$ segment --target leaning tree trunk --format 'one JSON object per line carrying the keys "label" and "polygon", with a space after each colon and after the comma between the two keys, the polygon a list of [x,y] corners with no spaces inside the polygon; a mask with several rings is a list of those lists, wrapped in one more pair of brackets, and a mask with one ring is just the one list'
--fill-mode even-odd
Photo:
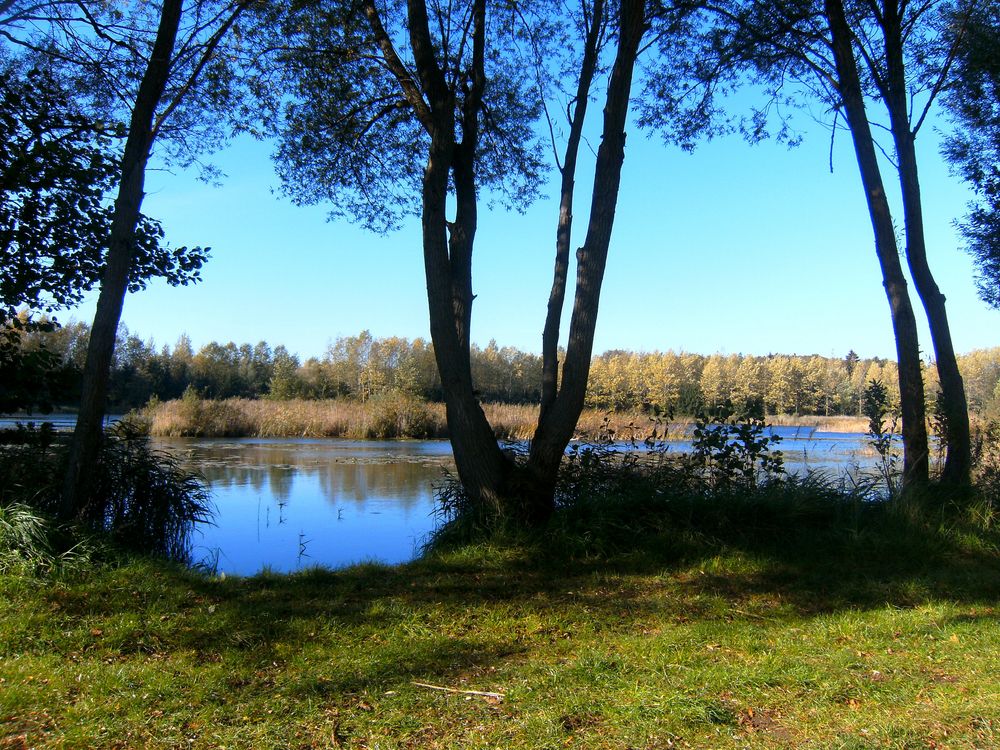
{"label": "leaning tree trunk", "polygon": [[920,187],[914,139],[916,134],[911,130],[902,45],[902,20],[893,4],[889,4],[884,18],[888,77],[885,96],[897,158],[904,214],[907,264],[928,320],[940,386],[939,410],[944,419],[946,450],[946,460],[940,479],[949,484],[966,485],[971,481],[971,442],[968,406],[963,379],[958,367],[945,306],[945,297],[940,291],[930,270],[927,258]]}
{"label": "leaning tree trunk", "polygon": [[841,97],[850,129],[874,232],[876,249],[890,310],[897,352],[904,452],[903,487],[924,483],[928,480],[928,446],[924,398],[916,323],[900,261],[890,209],[878,164],[874,141],[865,108],[856,59],[852,47],[852,35],[846,20],[842,0],[825,0],[825,13],[829,25]]}
{"label": "leaning tree trunk", "polygon": [[164,0],[154,46],[137,94],[121,164],[121,178],[113,216],[106,267],[101,282],[96,314],[91,331],[83,377],[80,409],[71,444],[60,510],[65,519],[79,515],[87,498],[91,473],[99,457],[109,378],[117,332],[134,258],[135,244],[134,238],[144,196],[145,169],[151,150],[154,117],[169,75],[171,58],[182,13],[182,0]]}
{"label": "leaning tree trunk", "polygon": [[557,396],[540,416],[525,469],[527,481],[521,491],[525,493],[527,520],[536,522],[546,519],[554,510],[554,491],[559,466],[583,408],[592,355],[601,288],[606,265],[616,210],[626,138],[625,127],[628,113],[633,72],[645,26],[644,0],[623,0],[620,9],[618,47],[607,89],[602,139],[597,156],[588,229],[584,244],[577,252],[577,274],[575,299],[561,381]]}

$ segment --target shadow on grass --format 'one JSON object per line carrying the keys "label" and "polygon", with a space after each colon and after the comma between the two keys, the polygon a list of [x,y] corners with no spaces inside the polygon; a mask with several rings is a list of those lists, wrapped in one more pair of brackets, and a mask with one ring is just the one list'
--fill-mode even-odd
{"label": "shadow on grass", "polygon": [[[100,647],[123,658],[138,651],[150,654],[191,652],[200,662],[223,663],[232,670],[230,690],[263,690],[282,680],[282,690],[306,697],[357,695],[423,679],[457,681],[547,642],[556,643],[580,630],[637,633],[665,622],[675,624],[716,619],[789,620],[825,613],[890,606],[907,608],[938,600],[991,607],[1000,594],[999,535],[874,504],[813,504],[796,497],[768,496],[668,503],[669,507],[622,507],[597,519],[593,508],[579,508],[558,515],[548,530],[498,534],[478,543],[430,551],[424,558],[405,566],[362,565],[340,571],[312,570],[288,576],[269,575],[221,580],[150,562],[102,573],[81,586],[58,587],[46,595],[58,613],[60,624],[117,618],[131,623],[119,633],[100,635]],[[287,669],[298,660],[314,659],[308,670]],[[62,650],[79,649],[79,641],[68,640]]]}

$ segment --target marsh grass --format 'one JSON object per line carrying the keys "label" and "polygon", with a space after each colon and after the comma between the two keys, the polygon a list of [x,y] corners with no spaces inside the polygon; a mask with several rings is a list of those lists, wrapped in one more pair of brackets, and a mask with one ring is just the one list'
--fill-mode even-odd
{"label": "marsh grass", "polygon": [[766,419],[768,423],[777,426],[796,426],[807,427],[826,432],[864,434],[868,428],[868,419],[863,416],[837,415],[827,416],[801,415],[768,415]]}
{"label": "marsh grass", "polygon": [[173,454],[154,450],[146,436],[128,419],[106,430],[97,464],[92,469],[89,493],[73,523],[56,523],[67,444],[66,436],[58,436],[47,429],[23,428],[0,442],[0,555],[0,566],[12,566],[19,560],[25,561],[22,570],[43,573],[75,565],[83,570],[94,555],[127,552],[156,555],[187,562],[191,535],[197,523],[210,523],[213,511],[207,487],[200,477],[183,468]]}
{"label": "marsh grass", "polygon": [[[391,392],[374,397],[364,402],[340,399],[330,400],[267,400],[229,399],[218,401],[201,399],[192,393],[181,399],[154,403],[136,415],[148,425],[150,435],[168,437],[334,437],[354,439],[446,438],[448,434],[444,404],[425,401],[403,392]],[[589,409],[582,413],[575,436],[582,439],[594,438],[610,429],[623,439],[643,436],[660,422],[640,412],[611,413]],[[538,406],[514,404],[484,403],[483,408],[498,440],[519,441],[531,439],[537,422]],[[670,425],[677,437],[685,436],[690,423],[682,420]]]}

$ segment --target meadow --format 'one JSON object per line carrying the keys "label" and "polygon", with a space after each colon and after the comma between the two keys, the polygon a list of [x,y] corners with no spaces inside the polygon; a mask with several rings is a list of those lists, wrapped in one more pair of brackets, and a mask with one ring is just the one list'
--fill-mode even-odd
{"label": "meadow", "polygon": [[954,518],[940,524],[888,506],[820,512],[806,504],[759,500],[728,505],[725,514],[693,504],[686,515],[636,533],[615,533],[615,523],[593,524],[589,540],[565,517],[544,535],[514,533],[438,549],[410,564],[227,579],[141,558],[103,566],[82,575],[68,571],[41,579],[9,573],[0,577],[0,747],[413,748],[988,748],[1000,745],[999,536]]}

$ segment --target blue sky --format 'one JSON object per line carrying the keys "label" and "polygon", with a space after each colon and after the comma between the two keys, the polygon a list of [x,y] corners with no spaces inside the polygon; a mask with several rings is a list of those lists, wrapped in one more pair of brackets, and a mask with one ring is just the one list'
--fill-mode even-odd
{"label": "blue sky", "polygon": [[[666,350],[759,354],[774,352],[842,356],[851,348],[863,356],[894,357],[891,329],[859,177],[847,133],[837,135],[830,174],[830,139],[827,130],[812,125],[803,145],[793,150],[770,142],[751,147],[735,136],[701,145],[692,155],[664,145],[634,127],[630,131],[618,211],[599,316],[595,349]],[[345,222],[328,223],[324,207],[296,207],[276,195],[269,144],[243,139],[212,159],[227,175],[221,188],[204,185],[188,172],[151,171],[144,210],[163,222],[171,245],[209,245],[213,252],[200,284],[180,289],[158,283],[126,300],[123,320],[132,332],[168,345],[187,332],[196,347],[213,340],[283,344],[303,358],[322,354],[330,340],[369,329],[375,336],[429,337],[418,222],[382,237]],[[556,207],[554,179],[549,199],[537,202],[526,214],[482,211],[476,251],[473,340],[539,351],[553,258]],[[1000,345],[1000,312],[988,308],[975,296],[971,262],[962,249],[952,221],[963,214],[968,193],[937,156],[934,132],[922,133],[921,172],[931,266],[946,297],[957,351]],[[575,246],[581,242],[589,203],[589,174],[578,175]],[[64,317],[91,320],[94,297]],[[922,320],[921,350],[930,351],[929,337]],[[894,173],[885,171],[886,183],[893,187]]]}

